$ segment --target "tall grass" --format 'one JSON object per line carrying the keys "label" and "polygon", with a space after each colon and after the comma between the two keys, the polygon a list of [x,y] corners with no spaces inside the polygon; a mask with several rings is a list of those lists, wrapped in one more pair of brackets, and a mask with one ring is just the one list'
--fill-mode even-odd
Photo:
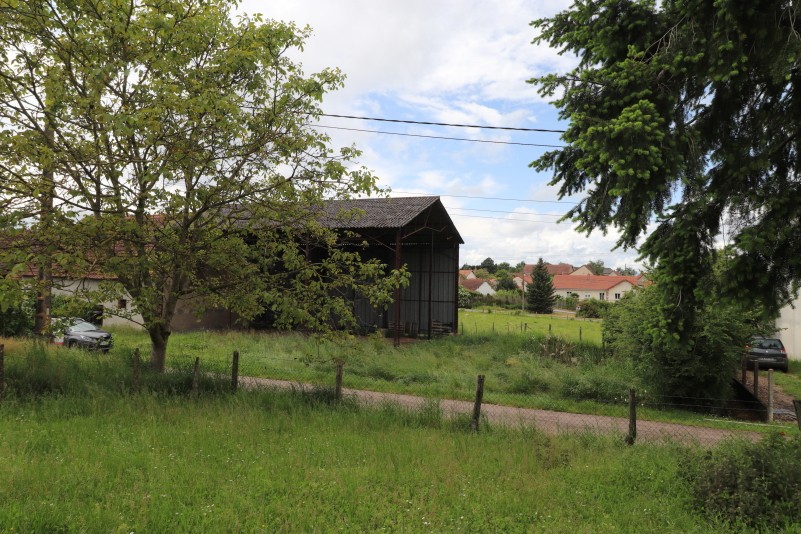
{"label": "tall grass", "polygon": [[625,447],[620,440],[588,435],[550,438],[531,430],[520,431],[488,427],[479,435],[469,433],[466,425],[444,419],[435,402],[414,413],[392,406],[362,410],[351,404],[331,404],[317,394],[269,391],[226,393],[222,389],[193,396],[151,382],[142,394],[122,394],[118,380],[126,371],[123,359],[109,360],[107,372],[80,380],[81,359],[92,355],[46,351],[36,363],[57,368],[66,357],[64,389],[19,393],[0,402],[0,532],[275,532],[370,531],[571,532],[575,531],[660,532],[725,532],[724,526],[697,516],[688,505],[689,487],[678,477],[684,453],[678,448],[645,446]]}

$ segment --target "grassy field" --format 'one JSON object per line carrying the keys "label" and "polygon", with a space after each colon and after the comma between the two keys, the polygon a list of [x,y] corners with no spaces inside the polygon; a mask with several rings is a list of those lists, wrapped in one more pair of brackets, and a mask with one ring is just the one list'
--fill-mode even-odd
{"label": "grassy field", "polygon": [[484,308],[473,310],[459,310],[459,332],[467,336],[480,334],[484,335],[488,334],[507,335],[524,333],[547,333],[572,341],[586,341],[597,344],[601,344],[601,321],[592,319],[576,319],[573,314],[557,313],[550,315],[539,315],[495,308]]}
{"label": "grassy field", "polygon": [[[629,388],[634,387],[645,394],[630,363],[610,356],[600,347],[601,323],[553,316],[515,315],[511,313],[465,312],[461,316],[466,325],[475,324],[479,332],[450,337],[409,343],[395,349],[390,340],[377,336],[332,341],[316,340],[302,335],[234,332],[197,332],[172,334],[167,363],[174,367],[189,367],[196,357],[201,357],[201,369],[225,374],[230,373],[232,351],[240,352],[240,374],[333,386],[337,359],[345,362],[344,387],[378,391],[416,394],[434,398],[471,400],[474,396],[477,374],[486,375],[484,402],[516,406],[625,417],[628,412],[626,401]],[[723,419],[713,420],[707,415],[675,410],[656,409],[647,403],[639,408],[640,418],[722,428],[745,428],[742,424]],[[115,330],[115,348],[112,353],[127,354],[137,347],[147,354],[148,338],[142,331]],[[774,423],[792,432],[798,431],[789,424]],[[519,324],[529,325],[521,335]],[[500,325],[511,325],[507,334]],[[768,432],[771,427],[757,427]]]}
{"label": "grassy field", "polygon": [[679,476],[685,452],[675,447],[625,446],[621,440],[585,435],[554,439],[535,433],[486,428],[478,436],[443,420],[434,406],[414,414],[391,408],[362,410],[346,405],[333,406],[298,394],[270,392],[241,392],[236,395],[206,394],[194,399],[175,394],[151,393],[127,396],[94,388],[82,393],[0,401],[0,532],[323,532],[327,531],[476,532],[727,532],[726,528],[700,518],[688,505],[688,489]]}
{"label": "grassy field", "polygon": [[694,506],[685,466],[699,454],[677,445],[624,445],[621,437],[587,433],[550,437],[531,429],[511,429],[482,424],[481,433],[470,433],[466,419],[445,419],[435,401],[414,412],[395,407],[361,408],[349,401],[335,402],[329,390],[283,391],[268,390],[229,392],[228,381],[205,377],[197,394],[190,391],[191,376],[183,371],[158,374],[142,369],[142,393],[132,391],[129,350],[118,348],[106,355],[5,340],[7,392],[0,402],[0,532],[325,532],[329,531],[468,532],[731,532],[733,527],[701,515]]}

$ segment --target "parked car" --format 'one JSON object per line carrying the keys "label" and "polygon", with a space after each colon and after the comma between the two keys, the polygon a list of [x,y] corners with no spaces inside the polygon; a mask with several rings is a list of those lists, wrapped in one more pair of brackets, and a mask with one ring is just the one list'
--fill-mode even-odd
{"label": "parked car", "polygon": [[773,368],[788,372],[788,356],[784,347],[780,339],[755,336],[746,347],[748,366],[753,368],[753,362],[758,361],[760,368]]}
{"label": "parked car", "polygon": [[91,350],[99,350],[105,353],[113,346],[113,341],[110,333],[85,320],[78,318],[53,318],[54,343],[60,345],[70,348],[83,348]]}

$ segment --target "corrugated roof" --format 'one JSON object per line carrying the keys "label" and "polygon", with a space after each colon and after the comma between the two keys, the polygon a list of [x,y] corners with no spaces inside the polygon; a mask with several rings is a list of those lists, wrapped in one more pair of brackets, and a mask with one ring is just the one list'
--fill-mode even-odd
{"label": "corrugated roof", "polygon": [[332,200],[324,202],[324,220],[329,227],[346,229],[367,228],[400,228],[411,222],[416,216],[439,200],[439,196],[422,196],[416,197],[375,198],[342,200]]}

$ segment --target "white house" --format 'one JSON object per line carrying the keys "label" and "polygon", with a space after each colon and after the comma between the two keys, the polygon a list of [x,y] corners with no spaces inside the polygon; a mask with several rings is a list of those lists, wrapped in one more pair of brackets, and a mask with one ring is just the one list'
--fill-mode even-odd
{"label": "white house", "polygon": [[621,299],[624,294],[636,287],[643,285],[644,279],[640,276],[626,276],[578,275],[571,274],[554,276],[552,281],[555,296],[568,297],[572,294],[577,294],[580,301],[593,298],[599,300],[616,301]]}
{"label": "white house", "polygon": [[459,284],[469,290],[479,293],[483,295],[494,295],[496,292],[487,280],[475,278],[471,279],[460,279]]}

